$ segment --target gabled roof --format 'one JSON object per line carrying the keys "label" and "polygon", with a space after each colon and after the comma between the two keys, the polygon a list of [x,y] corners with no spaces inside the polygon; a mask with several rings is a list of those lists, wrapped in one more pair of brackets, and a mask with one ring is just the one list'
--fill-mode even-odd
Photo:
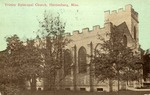
{"label": "gabled roof", "polygon": [[114,25],[114,29],[119,32],[122,32],[124,36],[125,35],[127,37],[128,47],[135,48],[136,44],[135,40],[132,36],[130,32],[126,23],[127,22],[124,22],[119,25],[117,26]]}
{"label": "gabled roof", "polygon": [[133,41],[134,40],[130,32],[126,23],[127,22],[124,22],[119,25],[115,27],[118,27],[116,28],[122,31],[126,34],[126,36],[130,37]]}

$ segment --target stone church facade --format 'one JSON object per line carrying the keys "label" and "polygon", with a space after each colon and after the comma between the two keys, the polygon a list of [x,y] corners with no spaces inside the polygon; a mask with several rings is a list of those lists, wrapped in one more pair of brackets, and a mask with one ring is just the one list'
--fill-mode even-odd
{"label": "stone church facade", "polygon": [[[124,38],[128,47],[132,48],[134,53],[139,53],[139,40],[138,17],[138,13],[133,9],[132,5],[127,5],[125,6],[125,10],[122,8],[121,7],[118,11],[116,10],[115,10],[110,13],[110,11],[105,11],[105,20],[104,27],[100,27],[99,25],[93,26],[93,29],[91,30],[88,29],[90,28],[86,28],[82,29],[82,32],[77,31],[79,30],[73,31],[73,35],[67,34],[66,33],[66,38],[73,40],[66,46],[66,49],[64,59],[64,64],[63,69],[57,74],[60,75],[65,74],[65,78],[61,81],[61,84],[58,84],[58,90],[61,86],[61,88],[69,90],[79,90],[84,91],[82,90],[89,91],[109,91],[109,88],[108,81],[104,82],[99,82],[97,78],[92,73],[92,56],[96,54],[95,50],[96,51],[100,45],[98,44],[102,42],[98,39],[98,35],[100,35],[106,39],[107,40],[108,38],[106,34],[109,32],[109,33],[115,29],[116,31],[116,29],[120,31],[124,32]],[[113,86],[113,91],[117,91],[117,81]]]}
{"label": "stone church facade", "polygon": [[[111,11],[113,12],[107,11],[104,12],[104,27],[100,27],[99,25],[93,26],[93,30],[89,30],[89,28],[86,28],[82,29],[82,32],[77,31],[79,30],[73,31],[72,36],[70,33],[66,33],[66,38],[72,40],[69,44],[65,47],[66,49],[64,53],[64,57],[63,68],[57,72],[56,77],[55,84],[57,87],[57,89],[75,90],[80,91],[109,91],[109,85],[108,80],[102,82],[97,79],[94,74],[94,69],[92,61],[93,60],[93,56],[96,55],[96,50],[98,50],[102,41],[100,40],[98,35],[102,36],[105,40],[109,39],[109,38],[106,33],[110,33],[113,31],[119,31],[124,33],[124,34],[123,38],[126,45],[126,46],[131,48],[135,54],[140,53],[139,48],[139,30],[138,23],[139,25],[138,17],[138,13],[133,9],[132,5],[127,5],[126,4],[125,9],[121,8],[118,11],[116,10]],[[37,88],[44,89],[44,84],[43,80],[37,80]],[[117,88],[118,84],[117,81],[114,81],[113,87],[112,91],[116,91],[119,89]],[[124,88],[123,89],[127,87],[125,83],[121,83],[120,85],[120,89]],[[133,89],[136,86],[132,85]]]}

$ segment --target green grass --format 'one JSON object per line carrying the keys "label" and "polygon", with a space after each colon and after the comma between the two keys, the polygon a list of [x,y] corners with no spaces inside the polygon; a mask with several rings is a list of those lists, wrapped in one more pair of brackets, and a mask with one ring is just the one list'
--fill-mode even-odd
{"label": "green grass", "polygon": [[38,91],[34,92],[28,91],[25,91],[19,95],[139,95],[150,94],[150,91],[119,91],[119,93],[117,92],[80,92],[66,91]]}

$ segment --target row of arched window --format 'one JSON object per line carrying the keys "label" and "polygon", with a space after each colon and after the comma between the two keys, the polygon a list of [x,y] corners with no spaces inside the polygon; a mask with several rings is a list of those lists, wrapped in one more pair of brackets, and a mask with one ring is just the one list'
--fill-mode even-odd
{"label": "row of arched window", "polygon": [[[86,50],[83,46],[79,49],[78,54],[78,65],[79,73],[85,73],[87,70],[87,62],[86,58],[87,52],[86,54]],[[64,57],[64,71],[65,75],[67,75],[71,74],[71,65],[73,61],[72,55],[70,50],[66,49],[68,50],[65,50]]]}
{"label": "row of arched window", "polygon": [[[87,56],[87,53],[85,47],[81,46],[83,47],[80,47],[79,51],[78,49],[78,72],[81,73],[86,73],[87,71],[87,58],[86,60]],[[66,51],[65,49],[64,58],[64,71],[65,75],[67,75],[71,74],[71,65],[73,62],[73,58],[70,50],[68,48]],[[96,48],[99,48],[100,44],[97,44]]]}
{"label": "row of arched window", "polygon": [[[87,71],[87,58],[86,60],[87,56],[87,53],[85,47],[83,47],[83,46],[79,48],[78,53],[78,72],[81,73],[86,73]],[[71,65],[73,62],[73,58],[70,50],[68,48],[66,51],[65,49],[64,58],[64,71],[65,75],[70,75],[71,73]],[[101,52],[100,49],[100,44],[97,44],[95,48],[95,55],[98,55],[99,52]],[[127,39],[126,35],[124,35],[123,39],[123,43],[126,47],[127,45]]]}

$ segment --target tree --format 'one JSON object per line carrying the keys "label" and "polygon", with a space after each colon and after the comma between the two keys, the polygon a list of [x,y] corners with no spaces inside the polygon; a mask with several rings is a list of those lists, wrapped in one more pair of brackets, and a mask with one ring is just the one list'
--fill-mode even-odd
{"label": "tree", "polygon": [[[28,40],[25,42],[21,41],[19,37],[16,35],[11,36],[6,38],[7,45],[7,49],[4,53],[0,54],[0,70],[1,72],[0,87],[3,91],[12,94],[12,92],[15,93],[20,90],[26,88],[26,82],[29,81],[30,83],[31,90],[36,90],[36,82],[37,78],[46,78],[48,86],[47,88],[55,88],[56,83],[60,82],[64,77],[65,76],[61,76],[59,79],[55,77],[57,77],[59,73],[64,73],[60,70],[62,70],[64,49],[65,45],[69,42],[65,37],[64,35],[65,29],[65,23],[61,22],[60,17],[59,15],[55,17],[51,15],[50,15],[45,12],[44,16],[44,20],[42,22],[38,22],[40,23],[40,31],[42,35],[41,39],[38,35],[36,39],[32,40]],[[64,74],[59,74],[62,75]]]}
{"label": "tree", "polygon": [[43,74],[43,68],[44,70],[43,65],[44,65],[43,62],[42,53],[40,49],[33,44],[35,44],[34,40],[27,40],[26,43],[25,47],[24,45],[24,50],[21,55],[21,59],[22,57],[21,62],[20,73],[25,80],[25,81],[29,81],[30,85],[32,91],[35,91],[36,89],[36,82],[37,78],[41,78]]}
{"label": "tree", "polygon": [[[2,91],[7,94],[10,95],[14,94],[20,91],[21,89],[20,85],[22,84],[22,80],[20,78],[19,71],[20,67],[19,65],[20,61],[17,59],[19,58],[21,49],[23,45],[22,46],[22,41],[20,41],[18,36],[16,35],[12,35],[14,36],[9,37],[6,39],[8,47],[7,48],[5,51],[1,52],[0,57],[0,74],[1,72],[0,77],[1,77],[0,82],[0,86]],[[14,51],[19,51],[17,52]]]}
{"label": "tree", "polygon": [[[47,13],[45,10],[44,16],[44,20],[41,22],[39,22],[40,26],[39,32],[43,35],[42,40],[45,40],[45,47],[43,48],[43,52],[45,60],[44,71],[44,76],[48,82],[45,88],[48,89],[56,88],[56,83],[58,83],[62,80],[63,76],[62,76],[58,79],[56,79],[57,75],[64,75],[59,73],[62,73],[62,71],[59,71],[62,69],[63,61],[63,56],[65,48],[65,46],[69,41],[67,39],[66,40],[64,35],[65,33],[65,23],[60,19],[60,15],[58,13],[58,16],[52,16],[54,15]],[[42,41],[41,41],[42,43],[44,42]]]}
{"label": "tree", "polygon": [[41,52],[40,49],[34,46],[34,40],[27,40],[27,42],[23,43],[19,38],[17,35],[12,35],[14,36],[9,37],[6,39],[7,43],[7,49],[3,52],[1,52],[0,57],[0,65],[1,75],[0,84],[2,91],[3,91],[9,95],[11,95],[15,93],[17,93],[25,89],[27,86],[25,83],[25,82],[30,81],[31,90],[35,90],[36,88],[36,79],[41,77],[42,76],[43,66],[42,68],[43,62],[42,62],[43,60],[41,56]]}
{"label": "tree", "polygon": [[[134,54],[133,53],[133,49],[132,49],[129,47],[127,47],[127,42],[125,38],[124,31],[120,31],[119,29],[115,28],[113,28],[111,32],[106,34],[109,39],[105,39],[99,35],[99,37],[102,42],[100,45],[100,49],[96,50],[97,54],[94,59],[95,67],[96,68],[95,73],[99,80],[109,80],[109,83],[110,91],[112,91],[112,80],[118,80],[118,91],[119,89],[119,81],[122,80],[129,80],[130,77],[130,80],[135,80],[139,79],[135,76],[140,73],[137,73],[137,70],[141,69],[141,65],[139,66],[138,64],[136,67],[135,62],[136,62],[140,60],[138,55]],[[125,78],[128,77],[128,79]]]}

